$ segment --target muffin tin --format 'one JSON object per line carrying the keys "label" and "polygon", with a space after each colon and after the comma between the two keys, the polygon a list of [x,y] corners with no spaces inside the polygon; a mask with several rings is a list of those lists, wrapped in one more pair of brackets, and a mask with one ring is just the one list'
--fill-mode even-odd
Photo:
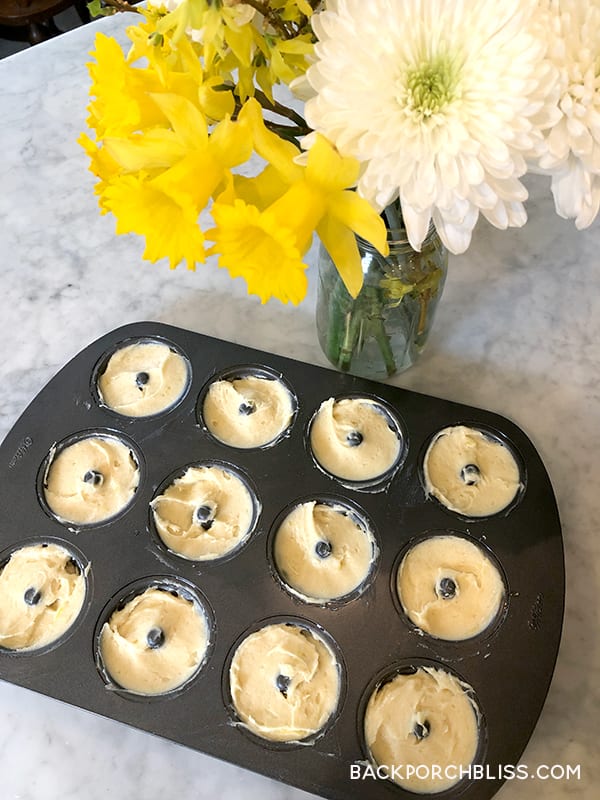
{"label": "muffin tin", "polygon": [[[57,374],[28,407],[0,447],[0,555],[32,541],[61,543],[89,564],[86,605],[73,627],[50,648],[23,652],[0,649],[0,678],[221,758],[333,800],[409,798],[415,796],[385,779],[351,780],[351,764],[364,766],[368,758],[361,719],[373,688],[397,672],[425,665],[444,668],[472,687],[483,725],[477,761],[485,765],[485,779],[466,778],[437,797],[486,800],[502,786],[504,765],[517,764],[539,717],[550,683],[559,646],[564,604],[564,557],[559,517],[549,477],[533,444],[515,424],[493,413],[346,375],[153,322],[142,322],[116,329],[87,347]],[[321,633],[340,655],[342,690],[336,718],[311,743],[276,746],[247,733],[235,717],[228,692],[227,666],[244,633],[275,620],[302,624]],[[181,690],[153,698],[111,690],[97,653],[98,630],[108,610],[138,586],[164,584],[187,587],[201,598],[211,620],[210,652],[198,673]],[[507,590],[502,613],[487,632],[463,642],[445,642],[422,633],[405,618],[394,591],[398,561],[411,542],[440,532],[466,536],[486,547],[502,570]],[[377,562],[365,588],[343,604],[311,605],[290,593],[274,573],[271,549],[273,527],[287,508],[310,499],[349,505],[369,520],[378,548]],[[150,502],[162,485],[186,465],[217,461],[247,475],[257,497],[257,519],[249,538],[228,558],[196,562],[177,556],[162,545],[151,526]],[[422,459],[431,437],[445,427],[463,424],[490,432],[507,442],[521,465],[523,488],[515,504],[489,518],[464,519],[425,494]],[[132,502],[118,515],[97,525],[67,525],[48,512],[43,500],[43,483],[48,457],[55,445],[84,433],[112,435],[130,443],[140,467],[140,481]],[[401,424],[404,452],[399,468],[373,486],[343,484],[320,469],[311,456],[308,433],[311,420],[324,399],[360,395],[381,401]],[[287,433],[267,447],[246,450],[221,444],[203,426],[200,399],[215,376],[255,369],[279,375],[294,393],[296,409]],[[101,366],[117,346],[140,339],[164,341],[188,358],[191,374],[186,392],[172,408],[152,417],[126,418],[101,405],[95,383]]]}

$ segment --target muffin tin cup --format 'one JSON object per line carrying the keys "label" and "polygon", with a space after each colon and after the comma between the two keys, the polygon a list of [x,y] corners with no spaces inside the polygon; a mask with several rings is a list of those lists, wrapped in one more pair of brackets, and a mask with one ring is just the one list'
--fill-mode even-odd
{"label": "muffin tin cup", "polygon": [[449,515],[464,522],[477,521],[483,521],[498,517],[507,517],[520,502],[526,490],[527,484],[527,471],[525,462],[521,454],[507,436],[501,431],[490,426],[482,425],[477,422],[459,420],[443,427],[445,428],[462,426],[479,431],[486,437],[501,444],[506,447],[513,457],[519,470],[520,478],[520,484],[513,498],[505,507],[494,513],[480,516],[470,516],[447,506],[429,491],[425,468],[426,458],[431,447],[437,439],[442,429],[435,432],[423,446],[421,452],[419,473],[422,487],[429,500],[435,503]]}
{"label": "muffin tin cup", "polygon": [[[457,674],[473,689],[485,717],[487,744],[484,759],[492,775],[500,765],[518,763],[543,707],[558,651],[564,604],[564,561],[560,522],[550,481],[534,445],[515,424],[497,414],[321,368],[158,323],[141,322],[112,331],[83,350],[58,373],[25,410],[0,447],[0,553],[35,538],[62,541],[91,566],[88,605],[64,641],[45,652],[0,653],[0,678],[231,762],[332,800],[391,800],[409,795],[388,781],[352,780],[350,768],[366,759],[357,724],[361,697],[374,676],[398,662],[415,664],[428,659]],[[290,747],[270,747],[250,737],[237,726],[224,697],[223,682],[228,657],[241,634],[268,620],[299,619],[332,637],[344,667],[344,698],[334,719],[314,741]],[[128,695],[108,688],[96,665],[96,625],[127,588],[150,577],[197,588],[212,617],[212,649],[204,666],[183,690],[155,698]],[[424,532],[450,529],[488,547],[505,575],[508,596],[505,615],[490,634],[459,645],[418,634],[400,614],[390,588],[400,552]],[[273,572],[268,548],[275,520],[300,498],[330,498],[348,503],[371,523],[379,551],[377,567],[359,596],[336,606],[306,604],[286,590]],[[159,546],[151,529],[149,505],[166,478],[195,462],[220,462],[234,466],[254,486],[262,508],[253,532],[230,559],[196,562],[172,555]],[[521,459],[527,487],[513,507],[486,519],[461,519],[426,496],[421,477],[424,449],[438,431],[460,422],[501,434]],[[56,520],[37,498],[45,462],[54,445],[85,432],[107,432],[131,444],[140,468],[140,483],[126,511],[98,525],[76,526]],[[382,403],[399,420],[405,440],[404,458],[379,491],[343,484],[316,465],[305,440],[310,422],[323,400],[347,396],[371,397]],[[233,448],[213,439],[197,414],[203,391],[215,376],[259,366],[286,381],[297,401],[293,423],[280,439],[260,449]],[[104,355],[125,342],[142,339],[170,341],[190,362],[189,391],[169,411],[153,417],[123,418],[98,403],[92,374]],[[503,780],[475,780],[448,793],[448,797],[489,800]]]}
{"label": "muffin tin cup", "polygon": [[[188,357],[178,348],[176,344],[165,337],[159,336],[151,337],[131,337],[113,344],[100,358],[92,370],[90,385],[90,390],[95,402],[109,413],[120,419],[138,420],[147,419],[155,419],[165,414],[170,414],[182,402],[190,388],[191,376],[191,366]],[[165,345],[183,359],[187,368],[187,379],[185,387],[178,397],[164,408],[154,413],[138,416],[134,416],[123,414],[106,403],[99,387],[99,380],[106,370],[110,358],[121,349],[135,344],[154,344]]]}
{"label": "muffin tin cup", "polygon": [[155,500],[179,478],[183,476],[188,469],[196,467],[214,467],[230,473],[240,480],[246,487],[251,497],[253,508],[251,522],[247,530],[234,547],[220,555],[206,558],[194,558],[172,549],[163,541],[155,521],[152,505],[149,506],[149,516],[148,527],[157,548],[169,559],[173,559],[175,564],[180,560],[190,561],[197,564],[221,564],[235,557],[239,552],[246,545],[256,529],[261,515],[262,507],[256,486],[248,475],[230,462],[214,460],[206,460],[188,464],[174,471],[159,485],[154,494],[151,503]]}
{"label": "muffin tin cup", "polygon": [[[486,719],[475,691],[459,672],[445,664],[432,659],[418,656],[414,658],[398,660],[377,672],[371,679],[365,688],[359,700],[356,719],[357,731],[365,761],[372,766],[376,773],[379,766],[373,757],[365,735],[364,725],[366,710],[372,695],[399,675],[410,675],[415,673],[421,668],[426,668],[444,671],[459,681],[473,708],[477,722],[478,740],[476,752],[470,767],[485,764],[488,742]],[[399,785],[387,777],[378,777],[377,782],[386,784],[397,797],[418,797],[425,798],[429,797],[439,800],[450,798],[462,797],[467,789],[474,784],[472,778],[467,774],[451,787],[436,792],[414,792]]]}
{"label": "muffin tin cup", "polygon": [[[145,478],[145,466],[143,457],[137,447],[130,438],[117,430],[108,428],[90,428],[90,429],[78,431],[58,442],[53,443],[40,466],[36,480],[38,501],[46,513],[61,524],[73,530],[80,530],[100,527],[112,523],[127,512],[134,502],[137,493]],[[96,521],[80,522],[67,519],[54,511],[46,498],[45,490],[49,473],[56,458],[69,447],[82,441],[95,438],[115,441],[129,449],[130,453],[138,468],[138,484],[130,500],[114,513]]]}
{"label": "muffin tin cup", "polygon": [[[313,605],[331,609],[335,609],[356,600],[367,590],[374,580],[378,567],[380,551],[374,526],[362,508],[356,503],[340,495],[303,496],[287,506],[277,517],[271,527],[267,542],[267,552],[271,573],[276,581],[301,605]],[[313,502],[341,510],[349,516],[370,536],[372,545],[372,557],[369,570],[365,578],[355,588],[343,595],[331,599],[310,597],[292,586],[283,576],[276,562],[274,552],[275,540],[280,527],[290,513],[303,504]]]}
{"label": "muffin tin cup", "polygon": [[[497,633],[507,616],[509,608],[510,593],[505,572],[495,555],[485,543],[464,532],[448,528],[444,529],[425,531],[412,538],[400,551],[394,561],[390,577],[390,591],[394,605],[399,616],[412,633],[422,637],[423,644],[435,650],[441,645],[452,655],[450,660],[460,661],[467,657],[480,652],[482,646],[489,645],[490,641]],[[401,601],[397,587],[398,574],[404,558],[415,546],[432,538],[449,536],[462,538],[474,545],[487,557],[498,571],[504,587],[504,595],[497,612],[488,625],[481,631],[465,639],[459,640],[444,639],[426,631],[411,620]],[[444,657],[447,661],[449,656]]]}
{"label": "muffin tin cup", "polygon": [[94,591],[93,582],[93,576],[90,563],[80,549],[71,543],[60,537],[32,537],[24,540],[0,552],[0,574],[13,554],[22,549],[28,547],[55,545],[66,551],[84,579],[84,599],[80,610],[69,627],[55,639],[39,647],[21,648],[14,648],[6,647],[0,644],[0,653],[10,656],[26,658],[37,655],[41,656],[59,647],[74,634],[88,612]]}
{"label": "muffin tin cup", "polygon": [[[298,411],[298,399],[292,387],[283,374],[261,363],[253,364],[238,364],[213,373],[200,392],[198,399],[196,412],[198,421],[204,432],[218,444],[226,446],[232,451],[254,451],[267,450],[275,446],[284,439],[290,436]],[[204,408],[204,403],[211,386],[218,381],[232,381],[249,377],[254,377],[281,383],[288,392],[290,396],[292,408],[292,414],[288,423],[270,440],[261,444],[250,447],[243,447],[229,444],[221,439],[212,431],[205,421]]]}
{"label": "muffin tin cup", "polygon": [[317,468],[337,483],[342,488],[360,492],[373,493],[383,492],[388,488],[396,473],[401,469],[407,454],[409,444],[406,429],[397,411],[378,395],[365,393],[340,394],[334,397],[334,404],[343,400],[366,400],[377,404],[379,412],[383,414],[388,422],[388,426],[397,436],[399,443],[399,453],[393,464],[380,474],[364,480],[351,480],[337,475],[329,470],[318,460],[313,451],[311,440],[311,430],[321,407],[315,409],[306,430],[305,445],[307,451]]}
{"label": "muffin tin cup", "polygon": [[[184,692],[199,676],[209,661],[214,646],[215,626],[214,614],[207,600],[197,587],[186,581],[171,576],[149,576],[135,581],[118,592],[108,603],[97,621],[94,634],[94,651],[97,670],[107,689],[124,698],[148,702],[152,701],[167,700]],[[203,616],[206,624],[207,638],[207,646],[203,657],[192,674],[172,689],[158,693],[144,693],[121,686],[113,677],[105,665],[101,645],[102,630],[114,612],[122,609],[135,598],[151,588],[158,589],[192,602],[195,607]]]}
{"label": "muffin tin cup", "polygon": [[[341,650],[333,638],[325,628],[302,616],[282,615],[270,617],[257,621],[239,635],[226,657],[222,674],[222,697],[229,716],[229,724],[257,748],[258,753],[263,749],[274,751],[291,751],[303,748],[310,748],[333,729],[344,705],[347,688],[346,668]],[[320,729],[302,739],[290,741],[278,741],[265,738],[254,732],[243,722],[236,708],[232,697],[230,683],[230,667],[236,652],[241,644],[251,635],[266,627],[279,624],[285,624],[305,629],[327,646],[336,661],[339,677],[339,693],[335,707],[332,713]]]}

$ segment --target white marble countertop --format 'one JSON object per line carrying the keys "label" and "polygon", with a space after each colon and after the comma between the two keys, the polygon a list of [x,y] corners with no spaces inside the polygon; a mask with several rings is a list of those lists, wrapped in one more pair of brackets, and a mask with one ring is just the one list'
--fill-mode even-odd
{"label": "white marble countertop", "polygon": [[[536,800],[541,790],[546,798],[595,798],[600,780],[598,741],[600,714],[600,603],[600,447],[600,220],[583,233],[555,215],[547,181],[530,179],[529,222],[524,229],[500,232],[481,222],[466,255],[451,259],[450,274],[429,346],[420,363],[394,381],[397,385],[496,411],[515,420],[527,432],[542,455],[553,482],[561,515],[566,552],[567,592],[564,631],[556,670],[546,706],[521,762],[530,765],[581,765],[581,780],[510,781],[500,791],[501,800]],[[158,320],[324,366],[314,327],[315,269],[311,266],[309,298],[298,308],[261,304],[210,262],[194,273],[141,263],[142,241],[135,237],[116,237],[113,218],[99,215],[85,155],[74,140],[85,127],[88,81],[85,64],[97,27],[123,29],[123,17],[84,27],[0,62],[0,323],[0,440],[51,376],[85,345],[118,325],[144,319]],[[0,769],[3,800],[89,798],[207,800],[218,797],[284,800],[308,795],[179,746],[0,681]]]}

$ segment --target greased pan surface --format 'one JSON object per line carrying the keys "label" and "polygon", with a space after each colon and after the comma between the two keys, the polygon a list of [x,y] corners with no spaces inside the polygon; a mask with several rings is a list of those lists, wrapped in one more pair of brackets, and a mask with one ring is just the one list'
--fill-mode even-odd
{"label": "greased pan surface", "polygon": [[[488,777],[480,780],[467,778],[439,796],[486,800],[502,786],[504,765],[517,764],[539,717],[550,683],[559,646],[564,604],[564,557],[559,517],[549,477],[532,443],[515,424],[496,414],[324,369],[158,323],[140,322],[114,330],[82,351],[51,380],[21,416],[0,447],[0,561],[25,543],[58,541],[71,550],[83,569],[89,564],[86,601],[76,625],[55,646],[35,652],[0,650],[0,678],[112,718],[334,800],[404,798],[414,795],[385,779],[351,780],[350,766],[367,762],[361,719],[371,690],[387,676],[405,668],[431,665],[445,668],[473,687],[481,717],[480,757]],[[227,672],[233,649],[244,634],[269,621],[297,621],[323,634],[340,660],[342,688],[340,708],[322,735],[309,744],[279,746],[259,739],[237,724],[228,693]],[[201,673],[181,690],[162,697],[137,697],[108,687],[97,657],[97,634],[107,611],[133,586],[159,583],[186,588],[204,604],[211,629],[211,644]],[[404,617],[393,588],[399,560],[411,542],[440,530],[468,537],[486,547],[501,569],[507,592],[502,615],[483,635],[461,642],[447,642],[422,634]],[[323,607],[305,602],[287,591],[274,573],[271,551],[272,527],[287,507],[311,497],[351,504],[371,522],[379,552],[374,574],[363,592],[347,602]],[[212,562],[192,562],[172,554],[161,545],[150,522],[149,504],[160,485],[187,465],[207,461],[230,464],[247,477],[258,498],[256,525],[246,543],[229,557]],[[118,517],[98,525],[77,526],[60,523],[40,502],[46,460],[55,444],[83,431],[114,434],[130,445],[139,461],[140,481],[132,503]],[[446,509],[424,492],[422,460],[431,438],[443,428],[460,424],[481,427],[508,442],[520,463],[525,488],[507,511],[485,519],[466,519]],[[351,395],[382,400],[401,423],[405,445],[400,466],[381,486],[359,487],[329,477],[312,459],[307,434],[312,417],[324,399]],[[204,427],[198,410],[209,379],[232,368],[270,371],[283,377],[298,403],[290,431],[272,446],[247,451],[216,442]],[[171,410],[156,416],[136,419],[121,416],[98,403],[95,372],[105,356],[121,343],[150,338],[174,345],[189,361],[191,376],[186,394]]]}

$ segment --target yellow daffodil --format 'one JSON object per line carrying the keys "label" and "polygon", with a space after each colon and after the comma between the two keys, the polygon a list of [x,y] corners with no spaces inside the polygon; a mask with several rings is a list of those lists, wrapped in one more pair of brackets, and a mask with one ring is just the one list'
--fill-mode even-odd
{"label": "yellow daffodil", "polygon": [[353,158],[342,157],[330,142],[318,134],[307,156],[306,181],[316,193],[320,193],[325,204],[325,211],[316,231],[333,260],[350,294],[355,298],[362,287],[362,269],[360,256],[354,233],[368,241],[384,255],[388,254],[388,248],[385,223],[374,208],[364,199],[347,188],[355,184],[359,174],[359,163]]}
{"label": "yellow daffodil", "polygon": [[294,231],[282,226],[276,216],[268,211],[260,212],[256,207],[248,205],[238,198],[232,205],[215,204],[212,213],[217,227],[210,236],[217,242],[213,251],[220,253],[219,266],[226,267],[233,278],[242,277],[246,280],[249,293],[258,295],[264,304],[272,297],[278,297],[283,303],[291,302],[297,305],[306,294],[307,280],[305,274],[306,266],[297,247]]}
{"label": "yellow daffodil", "polygon": [[104,204],[117,218],[117,233],[134,233],[145,237],[146,243],[144,258],[152,262],[168,257],[171,268],[175,268],[181,261],[185,261],[189,269],[194,269],[197,261],[203,262],[205,258],[203,233],[198,225],[198,213],[192,205],[185,206],[179,205],[169,196],[155,187],[151,181],[142,173],[136,176],[126,175],[113,180],[104,192]]}
{"label": "yellow daffodil", "polygon": [[[323,136],[315,137],[304,168],[295,162],[296,148],[267,129],[264,123],[259,105],[256,100],[250,100],[244,106],[243,115],[253,134],[255,150],[272,166],[272,173],[263,174],[256,196],[271,196],[272,201],[264,211],[270,221],[275,219],[282,230],[287,230],[292,237],[299,255],[303,256],[309,247],[314,231],[318,233],[334,261],[350,293],[356,297],[362,285],[362,269],[355,234],[369,241],[383,253],[387,253],[386,231],[384,222],[370,205],[347,188],[354,185],[358,177],[359,165],[355,159],[342,157]],[[216,241],[215,252],[221,253],[220,265],[231,268],[233,254],[224,250],[218,221],[217,228],[208,235]],[[276,194],[287,181],[288,188],[276,197]],[[226,198],[220,197],[215,210]],[[256,273],[256,267],[253,263],[251,272]],[[273,268],[269,268],[268,275],[273,275]],[[257,207],[257,212],[264,210]]]}
{"label": "yellow daffodil", "polygon": [[[210,134],[205,118],[200,110],[185,97],[167,93],[150,95],[169,124],[169,128],[155,128],[125,137],[105,137],[101,155],[92,151],[94,167],[100,172],[105,165],[101,158],[107,160],[110,171],[102,188],[102,206],[117,217],[117,232],[135,232],[146,237],[145,258],[152,261],[168,256],[172,268],[184,259],[192,270],[196,261],[204,261],[204,236],[198,224],[199,213],[208,204],[212,194],[227,178],[230,168],[248,159],[252,150],[252,141],[243,118],[236,123],[225,117]],[[91,151],[90,142],[81,141]]]}
{"label": "yellow daffodil", "polygon": [[160,91],[160,83],[155,73],[148,69],[131,70],[126,61],[122,50],[117,42],[101,33],[97,33],[95,41],[95,50],[90,54],[96,58],[96,63],[90,63],[88,67],[92,82],[90,93],[95,99],[90,103],[88,125],[95,130],[98,136],[127,134],[136,129],[155,123],[161,118],[156,105],[147,98],[147,91]]}
{"label": "yellow daffodil", "polygon": [[94,97],[89,106],[90,114],[87,121],[90,128],[94,129],[98,138],[106,136],[120,136],[163,123],[164,117],[156,103],[151,98],[152,94],[171,91],[197,102],[203,73],[182,72],[167,70],[165,79],[151,67],[135,68],[130,66],[117,42],[101,33],[97,33],[95,41],[95,50],[90,54],[95,57],[96,63],[89,62],[88,69],[93,82],[89,94]]}
{"label": "yellow daffodil", "polygon": [[[265,302],[273,296],[284,302],[300,303],[307,290],[304,258],[316,230],[332,256],[350,292],[356,296],[363,280],[355,233],[385,252],[385,226],[375,210],[351,190],[358,178],[358,161],[343,157],[321,134],[309,138],[310,150],[300,159],[297,146],[286,139],[308,131],[301,116],[274,103],[271,90],[278,81],[287,83],[305,71],[313,46],[313,35],[306,22],[313,12],[309,0],[274,0],[263,18],[249,6],[232,1],[214,3],[207,0],[181,0],[172,12],[152,4],[142,10],[143,22],[126,30],[132,45],[126,58],[116,42],[98,33],[94,63],[89,65],[92,80],[89,124],[96,132],[96,141],[83,134],[79,140],[90,159],[90,170],[100,178],[96,188],[101,209],[115,214],[118,233],[136,233],[146,238],[144,257],[151,261],[167,257],[172,268],[184,260],[189,268],[205,260],[205,238],[214,243],[209,252],[217,254],[219,266],[246,280],[249,290]],[[234,174],[232,170],[248,161],[253,151],[267,163],[257,176]],[[205,234],[199,225],[199,215],[211,202],[215,227]],[[264,120],[262,104],[284,118],[282,124]]]}
{"label": "yellow daffodil", "polygon": [[100,179],[95,188],[95,193],[99,198],[99,205],[103,214],[108,211],[104,201],[104,193],[111,180],[120,174],[121,170],[121,165],[111,157],[104,147],[100,147],[83,132],[77,141],[83,147],[90,159],[90,163],[89,170]]}

